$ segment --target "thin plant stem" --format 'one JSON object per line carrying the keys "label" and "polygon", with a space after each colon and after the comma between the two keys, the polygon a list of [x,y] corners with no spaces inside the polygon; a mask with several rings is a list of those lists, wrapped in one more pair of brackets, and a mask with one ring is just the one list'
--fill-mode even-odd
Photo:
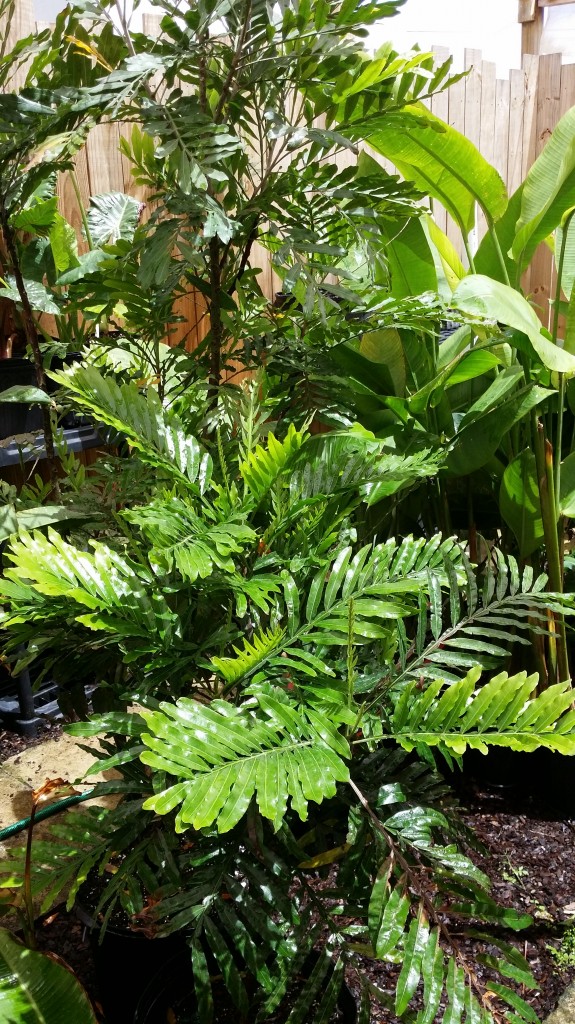
{"label": "thin plant stem", "polygon": [[[559,373],[557,429],[554,454],[555,502],[558,509],[559,507],[563,427],[565,395],[565,380],[564,373]],[[563,272],[569,228],[571,221],[575,213],[575,209],[569,213],[564,222],[562,238],[557,269],[557,277],[553,315],[552,332],[552,343],[557,345],[561,293]]]}
{"label": "thin plant stem", "polygon": [[[563,582],[557,520],[553,474],[553,451],[551,443],[545,436],[545,428],[534,413],[534,430],[537,477],[547,558],[550,588],[557,593],[563,593]],[[561,614],[555,614],[554,619],[556,636],[549,637],[549,647],[550,657],[558,677],[555,681],[564,681],[570,679],[564,618]]]}
{"label": "thin plant stem", "polygon": [[469,239],[467,234],[463,233],[463,241],[466,255],[468,260],[469,266],[471,273],[475,274],[475,265],[473,255],[469,243]]}
{"label": "thin plant stem", "polygon": [[498,258],[501,268],[505,284],[511,287],[511,284],[507,268],[499,240],[495,230],[493,221],[489,216],[487,218],[488,231]]}
{"label": "thin plant stem", "polygon": [[80,190],[79,185],[75,171],[72,168],[69,172],[70,178],[77,202],[88,246],[91,252],[94,248],[94,246]]}

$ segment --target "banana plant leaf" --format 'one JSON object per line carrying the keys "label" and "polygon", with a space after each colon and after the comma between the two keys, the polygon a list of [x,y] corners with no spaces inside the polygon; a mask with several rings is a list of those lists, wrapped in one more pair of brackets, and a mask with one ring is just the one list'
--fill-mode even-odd
{"label": "banana plant leaf", "polygon": [[527,300],[516,290],[484,275],[476,274],[464,278],[453,295],[453,306],[464,312],[484,316],[509,327],[526,336],[540,362],[549,369],[558,372],[575,373],[575,357],[545,337],[541,329],[541,324],[535,312]]}
{"label": "banana plant leaf", "polygon": [[512,253],[521,270],[527,266],[538,244],[546,239],[559,225],[565,212],[575,205],[575,150],[573,143],[575,132],[575,106],[561,118],[542,152],[527,174],[523,187],[520,215],[512,247]]}
{"label": "banana plant leaf", "polygon": [[474,145],[460,133],[427,110],[423,105],[414,104],[404,108],[398,115],[388,114],[386,121],[368,140],[371,147],[394,163],[403,176],[427,194],[440,201],[467,237],[475,222],[475,205],[479,204],[490,220],[498,220],[507,208],[507,194],[505,186],[497,171],[481,155]]}

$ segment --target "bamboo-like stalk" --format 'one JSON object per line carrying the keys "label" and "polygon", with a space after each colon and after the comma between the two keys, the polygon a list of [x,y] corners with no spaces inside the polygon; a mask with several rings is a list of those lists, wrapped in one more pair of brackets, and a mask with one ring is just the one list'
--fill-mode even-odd
{"label": "bamboo-like stalk", "polygon": [[[7,210],[4,203],[0,201],[0,224],[22,308],[22,321],[27,342],[33,354],[37,387],[47,393],[47,389],[42,354],[38,340],[37,328],[23,278],[13,230],[10,224]],[[61,498],[55,450],[53,428],[49,405],[42,405],[44,441],[52,494],[55,501],[59,502]]]}
{"label": "bamboo-like stalk", "polygon": [[[558,518],[555,497],[553,466],[553,447],[545,435],[544,427],[534,412],[534,433],[538,486],[547,556],[549,582],[552,590],[559,593],[563,592],[563,582],[560,549],[557,522]],[[554,614],[555,636],[549,636],[549,648],[551,661],[556,673],[556,681],[564,681],[570,679],[569,667],[564,618],[559,614]]]}

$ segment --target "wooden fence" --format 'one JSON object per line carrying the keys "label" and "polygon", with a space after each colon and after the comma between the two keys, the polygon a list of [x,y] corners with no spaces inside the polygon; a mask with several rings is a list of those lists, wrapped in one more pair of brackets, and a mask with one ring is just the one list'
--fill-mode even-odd
{"label": "wooden fence", "polygon": [[[575,64],[562,64],[561,55],[524,56],[522,69],[511,69],[507,78],[497,79],[495,64],[482,60],[481,51],[465,50],[465,66],[470,73],[430,101],[432,111],[467,136],[499,171],[511,195],[545,144],[558,120],[575,102]],[[83,203],[88,204],[89,196],[111,190],[128,192],[142,200],[146,198],[144,190],[133,182],[129,163],[119,149],[119,139],[131,127],[117,124],[103,124],[94,129],[77,159],[76,169]],[[185,319],[172,336],[173,343],[183,340],[192,348],[206,333],[205,307],[201,297],[192,292],[178,302],[178,311]],[[534,258],[530,274],[525,284],[533,299],[544,306],[553,286],[552,256],[547,247],[541,246]],[[271,299],[280,286],[264,248],[255,245],[251,264],[262,268],[260,280],[265,294]],[[59,186],[62,213],[80,234],[80,209],[68,176],[62,176]],[[16,0],[16,14],[8,42],[25,35],[33,26],[33,0]],[[438,222],[461,252],[461,242],[458,230],[444,211],[436,205],[435,212]],[[143,29],[152,36],[158,31],[158,19],[147,16]],[[479,217],[474,242],[478,243],[486,227]],[[438,61],[446,60],[450,52],[439,47],[435,50]]]}

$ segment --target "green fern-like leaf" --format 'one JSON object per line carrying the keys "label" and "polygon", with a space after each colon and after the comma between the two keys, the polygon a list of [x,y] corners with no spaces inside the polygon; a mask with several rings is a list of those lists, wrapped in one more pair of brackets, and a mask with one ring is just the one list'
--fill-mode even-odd
{"label": "green fern-like leaf", "polygon": [[348,769],[344,759],[350,754],[347,742],[332,726],[310,710],[305,715],[270,695],[261,694],[257,702],[260,718],[217,699],[207,708],[183,697],[176,705],[162,704],[158,712],[142,711],[149,730],[142,738],[148,749],[140,755],[143,763],[183,780],[147,800],[144,807],[163,815],[181,804],[176,821],[180,832],[190,826],[199,829],[216,823],[220,832],[227,832],[242,818],[254,796],[263,816],[272,820],[276,829],[282,823],[290,797],[292,806],[304,820],[307,815],[307,803],[311,800],[318,802],[335,794],[337,781],[347,781]]}
{"label": "green fern-like leaf", "polygon": [[235,568],[234,556],[240,554],[247,545],[253,545],[257,535],[245,522],[245,518],[241,514],[233,515],[226,520],[212,523],[205,517],[200,517],[191,504],[177,497],[163,501],[159,500],[123,513],[125,518],[141,529],[150,543],[149,559],[152,565],[157,565],[169,571],[175,565],[184,579],[193,582],[199,577],[206,578],[217,568],[232,574]]}
{"label": "green fern-like leaf", "polygon": [[538,696],[534,696],[538,681],[537,675],[528,676],[524,671],[512,676],[502,672],[477,689],[482,669],[477,665],[462,679],[446,685],[444,679],[434,679],[422,692],[414,681],[404,687],[392,713],[390,734],[406,749],[412,749],[418,744],[443,747],[460,756],[469,747],[486,753],[489,745],[498,745],[521,751],[532,751],[541,746],[566,754],[575,754],[575,711],[571,710],[573,692],[569,682],[552,685]]}
{"label": "green fern-like leaf", "polygon": [[258,444],[254,450],[248,452],[246,460],[240,466],[241,474],[247,489],[258,503],[269,492],[275,482],[302,446],[305,436],[290,423],[285,439],[281,442],[277,440],[272,432],[268,434],[266,448]]}
{"label": "green fern-like leaf", "polygon": [[186,435],[179,419],[164,409],[156,392],[151,387],[145,397],[134,384],[119,385],[110,377],[103,377],[95,367],[76,365],[67,370],[51,374],[54,380],[65,388],[73,397],[77,407],[93,415],[96,420],[123,434],[142,460],[165,471],[168,476],[199,493],[203,493],[209,483],[212,468],[211,459],[201,448],[195,438]]}
{"label": "green fern-like leaf", "polygon": [[212,659],[212,663],[228,682],[238,682],[266,664],[275,671],[282,672],[291,666],[306,675],[333,675],[333,670],[318,649],[330,646],[344,646],[348,643],[349,625],[349,603],[353,600],[353,644],[364,644],[387,637],[389,625],[414,612],[420,595],[435,587],[447,586],[449,578],[444,565],[448,563],[456,577],[460,567],[461,550],[452,540],[442,541],[440,536],[428,541],[408,537],[398,544],[393,540],[376,546],[366,545],[355,554],[350,546],[342,548],[330,566],[319,570],[307,585],[307,601],[300,604],[298,585],[286,571],[283,575],[285,615],[286,624],[282,632],[257,634],[251,642],[245,641],[243,650],[236,650],[237,659]]}
{"label": "green fern-like leaf", "polygon": [[[43,603],[49,607],[51,599],[64,600],[69,612],[73,612],[77,622],[91,629],[110,631],[122,637],[136,636],[147,637],[152,636],[168,643],[178,629],[178,620],[161,594],[148,591],[150,581],[133,565],[111,549],[97,542],[92,542],[92,551],[81,551],[50,530],[47,536],[38,531],[33,534],[24,534],[14,542],[8,555],[15,567],[6,570],[0,589],[5,596],[21,601],[27,592],[32,602],[36,601],[40,613]],[[7,624],[18,617],[6,611],[3,618]],[[45,600],[37,601],[38,595]]]}
{"label": "green fern-like leaf", "polygon": [[403,645],[401,667],[394,680],[395,685],[415,676],[433,679],[440,668],[444,678],[454,680],[477,663],[486,668],[494,668],[507,656],[512,643],[530,645],[529,631],[546,633],[548,629],[548,609],[565,615],[575,612],[572,595],[551,593],[546,590],[547,575],[535,577],[529,565],[521,573],[514,556],[505,556],[496,549],[493,553],[496,566],[486,566],[482,588],[478,587],[476,573],[463,551],[457,573],[449,561],[445,561],[445,571],[448,578],[448,602],[437,579],[430,580],[429,603],[421,603],[414,652],[407,658],[407,645]]}

